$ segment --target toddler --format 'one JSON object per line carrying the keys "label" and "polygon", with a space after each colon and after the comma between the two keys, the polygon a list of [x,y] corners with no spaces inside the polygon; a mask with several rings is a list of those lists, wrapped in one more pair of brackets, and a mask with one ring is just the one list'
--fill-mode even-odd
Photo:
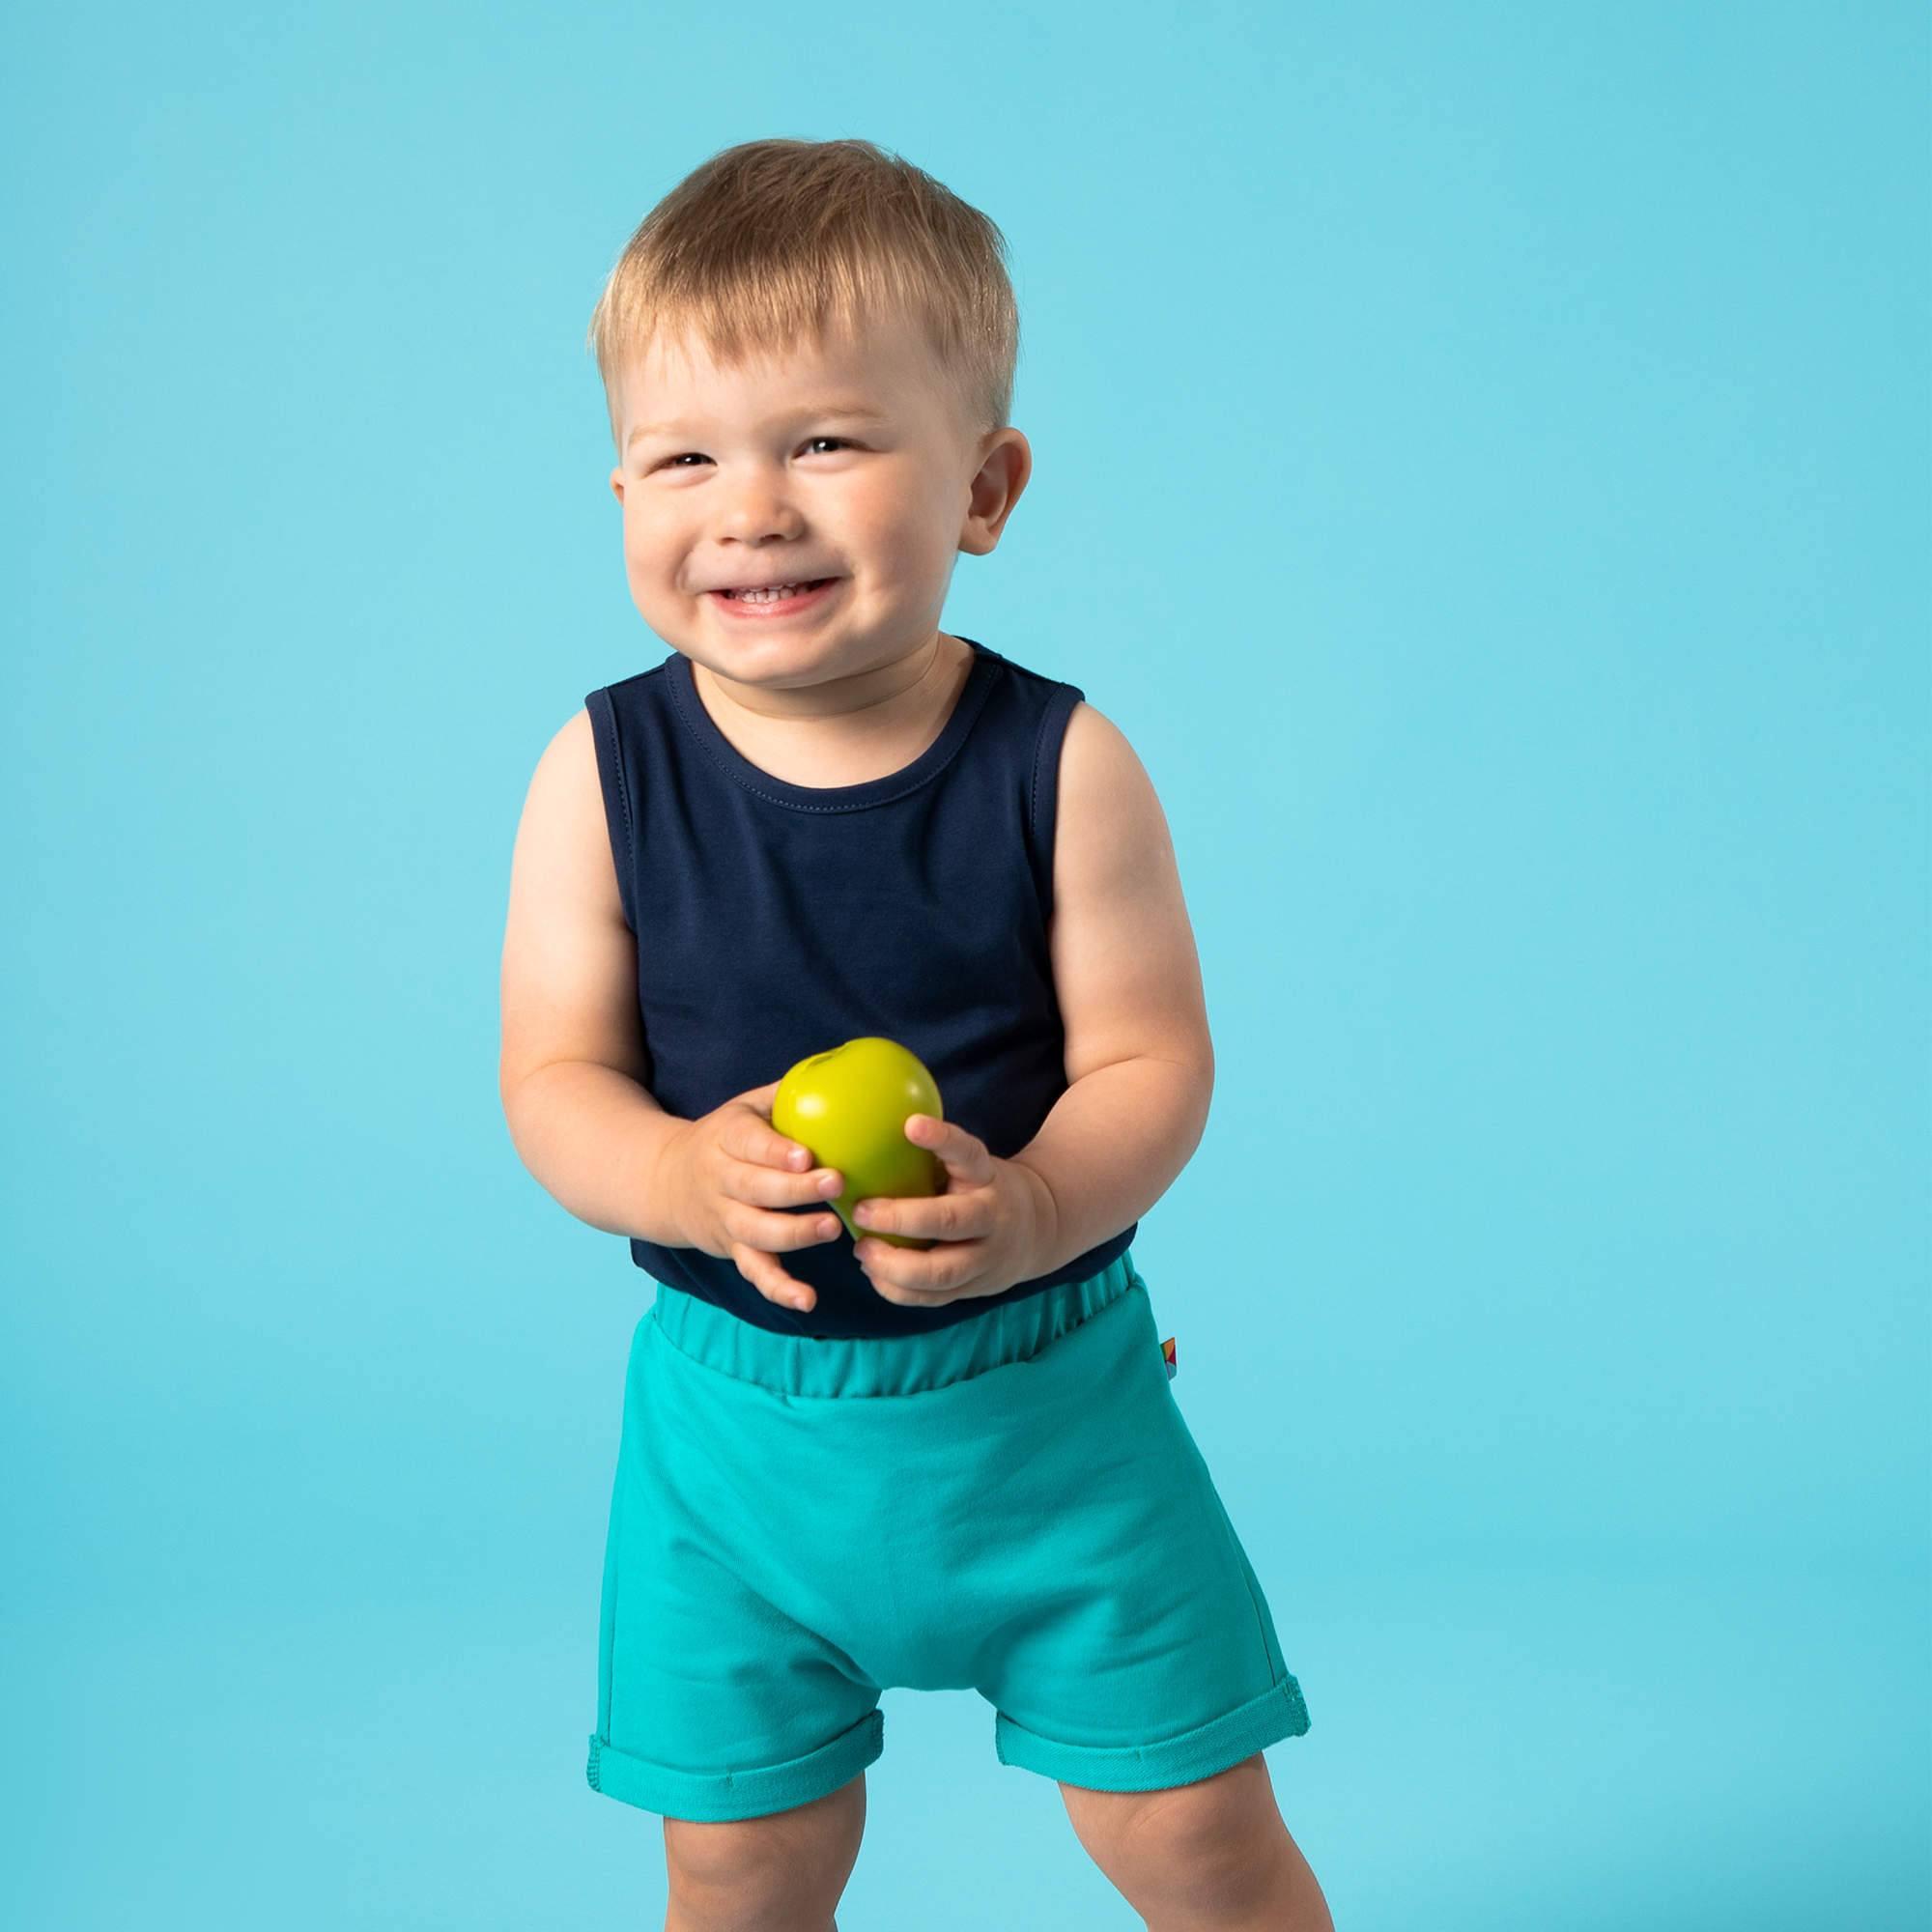
{"label": "toddler", "polygon": [[[597,302],[590,333],[609,405],[630,596],[668,653],[649,668],[590,693],[538,759],[516,838],[502,962],[501,1101],[519,1157],[565,1209],[627,1241],[655,1293],[630,1347],[603,1578],[592,1789],[663,1817],[670,1932],[826,1932],[857,1857],[885,1687],[975,1688],[993,1707],[997,1758],[1057,1780],[1077,1839],[1153,1932],[1333,1932],[1321,1889],[1277,1812],[1263,1747],[1310,1728],[1264,1596],[1179,1410],[1131,1238],[1200,1142],[1214,1075],[1200,971],[1162,809],[1128,741],[1079,689],[938,624],[956,554],[992,553],[1032,469],[1028,439],[1009,423],[1019,326],[998,228],[926,174],[867,141],[763,139],[721,152],[677,185],[633,235]],[[779,1077],[806,1056],[873,1034],[899,1041],[933,1072],[946,1117],[908,1113],[902,1130],[944,1167],[941,1194],[860,1203],[856,1244],[826,1205],[844,1185],[770,1121]]]}

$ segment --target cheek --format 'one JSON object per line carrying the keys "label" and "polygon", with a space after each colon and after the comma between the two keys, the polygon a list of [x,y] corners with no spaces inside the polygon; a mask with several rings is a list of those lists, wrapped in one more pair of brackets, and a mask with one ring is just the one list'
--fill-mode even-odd
{"label": "cheek", "polygon": [[647,521],[635,515],[625,520],[624,548],[627,565],[634,579],[643,582],[658,575],[666,568],[668,554],[665,528],[662,520]]}
{"label": "cheek", "polygon": [[895,562],[922,572],[937,558],[951,553],[946,505],[929,494],[909,487],[892,491],[885,490],[846,505],[845,523],[847,534],[888,566]]}
{"label": "cheek", "polygon": [[624,572],[633,603],[642,611],[648,612],[663,606],[670,595],[668,569],[657,543],[627,531],[624,552]]}

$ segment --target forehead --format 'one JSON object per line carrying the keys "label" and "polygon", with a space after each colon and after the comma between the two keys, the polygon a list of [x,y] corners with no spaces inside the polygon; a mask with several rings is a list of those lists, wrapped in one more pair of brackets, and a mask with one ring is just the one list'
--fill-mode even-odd
{"label": "forehead", "polygon": [[764,414],[802,401],[865,403],[886,411],[918,411],[937,391],[937,372],[922,336],[902,322],[870,322],[854,331],[830,330],[822,346],[808,339],[781,349],[749,351],[735,365],[722,361],[693,329],[677,328],[654,337],[618,375],[625,426],[669,418],[761,419]]}

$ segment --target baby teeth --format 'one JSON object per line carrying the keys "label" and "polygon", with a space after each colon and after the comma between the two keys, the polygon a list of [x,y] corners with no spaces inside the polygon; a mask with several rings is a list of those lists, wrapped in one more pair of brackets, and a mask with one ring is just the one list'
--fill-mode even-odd
{"label": "baby teeth", "polygon": [[738,591],[735,595],[738,601],[770,602],[798,594],[807,587],[803,584],[789,584],[761,589]]}

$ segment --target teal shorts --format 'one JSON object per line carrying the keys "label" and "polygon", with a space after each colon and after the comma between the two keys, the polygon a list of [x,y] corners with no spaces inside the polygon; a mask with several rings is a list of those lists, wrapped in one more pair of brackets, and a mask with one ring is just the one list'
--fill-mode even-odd
{"label": "teal shorts", "polygon": [[658,1814],[697,1821],[736,1820],[798,1806],[841,1787],[883,1752],[883,1689],[975,1689],[993,1706],[998,1761],[1094,1790],[1145,1791],[1202,1780],[1310,1726],[1299,1686],[1286,1668],[1267,1603],[1176,1401],[1145,1282],[1125,1252],[1102,1270],[925,1334],[832,1340],[777,1334],[661,1283],[630,1349],[602,1588],[598,1713],[586,1769],[592,1789]]}

